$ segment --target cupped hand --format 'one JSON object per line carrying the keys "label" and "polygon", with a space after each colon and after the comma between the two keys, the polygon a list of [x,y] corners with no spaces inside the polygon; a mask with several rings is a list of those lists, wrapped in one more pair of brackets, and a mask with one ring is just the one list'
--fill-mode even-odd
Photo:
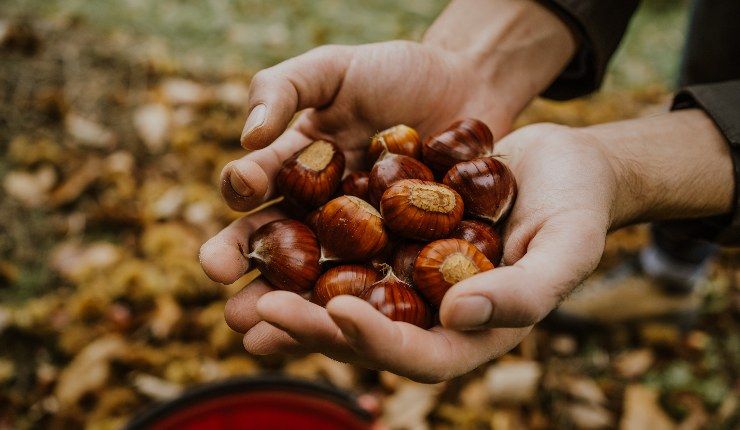
{"label": "cupped hand", "polygon": [[[397,41],[357,46],[323,46],[257,73],[252,80],[248,104],[249,114],[241,139],[242,145],[253,152],[228,164],[222,171],[222,194],[233,209],[243,211],[256,207],[272,195],[274,178],[283,160],[311,142],[320,139],[331,140],[345,151],[348,168],[354,171],[362,166],[364,149],[374,133],[398,124],[405,124],[414,128],[423,136],[440,131],[456,120],[468,117],[476,117],[486,122],[498,138],[509,131],[514,117],[520,108],[505,91],[494,92],[494,85],[476,74],[476,67],[463,55],[440,48],[413,42]],[[300,115],[290,124],[300,110]]]}
{"label": "cupped hand", "polygon": [[[229,301],[226,308],[226,319],[231,327],[244,334],[244,348],[255,354],[263,354],[317,351],[338,360],[378,369],[386,369],[419,381],[432,382],[444,380],[465,373],[513,348],[529,331],[532,325],[548,314],[562,298],[594,270],[602,254],[607,231],[612,222],[617,178],[608,158],[590,134],[566,127],[543,124],[526,127],[513,133],[497,143],[495,149],[509,165],[518,181],[519,195],[505,228],[504,266],[469,278],[454,286],[446,295],[440,310],[441,325],[426,331],[406,323],[390,321],[361,299],[345,296],[336,297],[324,309],[292,293],[274,290],[261,281],[253,282]],[[204,267],[212,269],[218,262],[217,253],[222,259],[241,244],[252,229],[281,214],[269,211],[235,222],[203,247]],[[231,274],[237,276],[247,269],[245,262]],[[243,257],[234,252],[234,260],[242,262]]]}

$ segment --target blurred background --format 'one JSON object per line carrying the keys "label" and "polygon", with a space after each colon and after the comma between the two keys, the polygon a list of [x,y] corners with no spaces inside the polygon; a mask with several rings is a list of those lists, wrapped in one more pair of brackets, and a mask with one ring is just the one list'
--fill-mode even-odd
{"label": "blurred background", "polygon": [[[606,328],[577,327],[566,330],[541,325],[512,353],[463,377],[438,385],[417,384],[388,373],[363,370],[316,355],[297,357],[252,357],[242,350],[240,337],[224,324],[222,310],[227,298],[247,284],[248,278],[224,287],[203,276],[196,257],[200,244],[237,216],[221,201],[216,184],[222,165],[243,154],[238,142],[250,76],[260,69],[324,43],[354,44],[401,38],[418,40],[447,2],[440,0],[299,1],[295,0],[3,0],[0,14],[0,429],[53,428],[116,429],[148,405],[172,398],[193,385],[235,376],[277,372],[327,383],[353,393],[390,429],[648,428],[661,429],[737,428],[740,356],[740,277],[738,252],[725,251],[712,267],[701,311],[691,328],[664,321],[643,321]],[[522,115],[519,125],[543,120],[582,125],[657,113],[667,108],[679,60],[687,14],[686,1],[644,1],[611,67],[602,93],[563,104],[538,100]],[[645,227],[635,226],[611,235],[600,268],[602,272],[635,253],[647,240]]]}

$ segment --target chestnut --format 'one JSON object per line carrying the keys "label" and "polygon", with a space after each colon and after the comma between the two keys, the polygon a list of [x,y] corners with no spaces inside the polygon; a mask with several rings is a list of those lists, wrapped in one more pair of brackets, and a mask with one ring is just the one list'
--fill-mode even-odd
{"label": "chestnut", "polygon": [[435,173],[442,175],[458,162],[471,160],[477,158],[491,155],[493,148],[493,136],[487,125],[480,120],[468,118],[453,123],[445,130],[438,134],[428,137],[422,146],[423,160]]}
{"label": "chestnut", "polygon": [[385,277],[371,285],[364,291],[361,297],[386,316],[392,320],[406,322],[424,328],[428,328],[432,325],[433,317],[432,313],[428,306],[412,287],[398,278],[391,269],[387,267],[387,273]]}
{"label": "chestnut", "polygon": [[480,221],[472,220],[463,220],[454,232],[449,237],[468,241],[481,251],[492,263],[497,264],[500,262],[503,252],[503,242],[500,234],[495,228],[488,224]]}
{"label": "chestnut", "polygon": [[415,260],[425,245],[424,243],[414,242],[405,242],[398,246],[391,261],[391,266],[394,272],[400,279],[413,286],[413,272]]}
{"label": "chestnut", "polygon": [[278,192],[284,197],[288,205],[304,209],[317,207],[327,202],[338,189],[345,166],[345,157],[335,144],[324,140],[317,140],[284,161],[281,168],[278,172],[275,179]]}
{"label": "chestnut", "polygon": [[418,133],[411,127],[401,124],[379,132],[373,136],[367,151],[367,156],[369,165],[373,164],[385,150],[395,154],[405,155],[417,159],[421,159],[421,143]]}
{"label": "chestnut", "polygon": [[369,202],[377,207],[384,192],[394,183],[399,180],[406,179],[419,179],[429,181],[434,181],[434,176],[431,170],[421,162],[413,158],[403,155],[399,155],[384,151],[370,172],[368,186]]}
{"label": "chestnut", "polygon": [[461,196],[464,202],[466,211],[469,215],[487,220],[495,224],[505,217],[512,207],[517,195],[517,186],[513,174],[505,164],[493,157],[482,157],[474,160],[458,163],[449,170],[443,179],[443,183],[456,190]]}
{"label": "chestnut", "polygon": [[405,238],[421,240],[433,240],[446,237],[455,229],[462,219],[464,208],[460,195],[448,186],[434,182],[415,179],[404,179],[396,182],[387,189],[381,199],[381,212],[387,227],[395,233]]}
{"label": "chestnut", "polygon": [[367,202],[354,196],[340,196],[326,203],[321,209],[315,221],[317,235],[321,245],[322,261],[366,261],[381,252],[385,247],[388,241],[388,236],[384,228],[381,214]]}
{"label": "chestnut", "polygon": [[340,188],[342,194],[354,196],[364,200],[368,201],[368,178],[369,174],[367,172],[357,171],[349,174],[342,180]]}
{"label": "chestnut", "polygon": [[257,229],[251,236],[249,240],[250,253],[246,255],[255,265],[264,277],[276,288],[300,293],[308,291],[313,287],[321,272],[319,262],[321,252],[317,238],[311,230],[304,224],[298,221],[289,219],[283,219],[270,222]]}
{"label": "chestnut", "polygon": [[315,285],[312,296],[312,300],[321,306],[325,306],[333,298],[339,295],[351,295],[359,297],[363,293],[365,289],[378,280],[378,275],[376,271],[365,266],[359,265],[341,265],[330,269],[322,275],[319,278]]}
{"label": "chestnut", "polygon": [[494,265],[487,259],[485,255],[469,242],[461,239],[444,239],[429,243],[422,249],[415,262],[413,276],[417,290],[435,307],[439,307],[446,292],[453,285],[475,274],[493,269]]}

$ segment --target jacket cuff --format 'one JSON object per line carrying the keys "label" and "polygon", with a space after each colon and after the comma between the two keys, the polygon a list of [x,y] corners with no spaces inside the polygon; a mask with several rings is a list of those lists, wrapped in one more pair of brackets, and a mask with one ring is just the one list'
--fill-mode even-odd
{"label": "jacket cuff", "polygon": [[560,16],[579,39],[580,47],[570,64],[551,86],[542,93],[543,97],[558,100],[565,100],[588,94],[595,91],[601,86],[609,60],[615,51],[640,0],[539,0],[542,4]]}
{"label": "jacket cuff", "polygon": [[730,147],[735,184],[733,198],[733,206],[730,214],[699,219],[667,221],[660,224],[677,236],[707,240],[727,245],[740,246],[740,190],[740,80],[733,80],[719,83],[691,86],[681,90],[674,98],[672,110],[691,108],[700,108],[712,119],[719,130],[725,137]]}

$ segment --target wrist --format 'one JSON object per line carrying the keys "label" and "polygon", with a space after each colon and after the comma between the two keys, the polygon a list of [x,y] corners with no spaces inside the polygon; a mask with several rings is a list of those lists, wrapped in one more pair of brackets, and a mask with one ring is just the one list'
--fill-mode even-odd
{"label": "wrist", "polygon": [[442,49],[449,52],[453,61],[473,75],[479,93],[488,103],[498,105],[505,104],[504,108],[512,118],[516,117],[531,100],[547,88],[568,64],[576,49],[576,40],[569,27],[552,11],[532,0],[468,0],[464,1],[453,1],[426,33],[423,40],[423,44]]}
{"label": "wrist", "polygon": [[672,219],[699,218],[728,213],[732,207],[734,184],[732,164],[727,143],[712,121],[699,109],[688,109],[667,113],[662,115],[588,127],[583,130],[593,136],[607,156],[614,172],[616,180],[616,189],[612,217],[612,228],[638,222]]}

